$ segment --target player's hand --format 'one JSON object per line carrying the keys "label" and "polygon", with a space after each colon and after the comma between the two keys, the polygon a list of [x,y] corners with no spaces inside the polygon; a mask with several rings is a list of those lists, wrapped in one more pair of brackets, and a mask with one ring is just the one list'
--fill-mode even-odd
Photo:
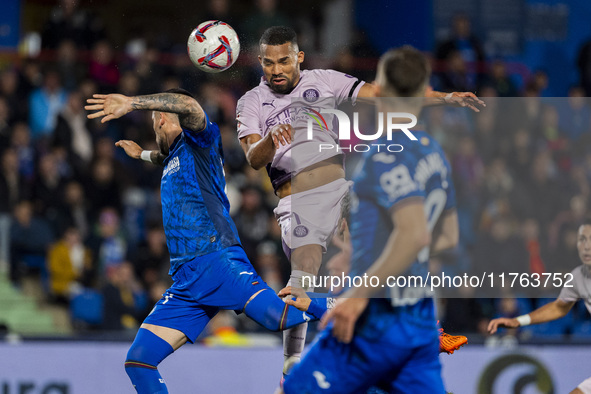
{"label": "player's hand", "polygon": [[293,127],[289,124],[281,124],[273,127],[270,131],[268,135],[272,138],[275,149],[279,149],[280,147],[291,143],[293,139],[294,131]]}
{"label": "player's hand", "polygon": [[353,337],[355,324],[359,317],[365,309],[369,300],[366,298],[342,298],[337,301],[336,307],[324,314],[321,320],[320,327],[323,330],[329,322],[333,321],[332,335],[340,341],[344,343],[350,343]]}
{"label": "player's hand", "polygon": [[516,328],[520,327],[520,325],[516,318],[499,318],[491,320],[488,326],[488,333],[490,334],[494,334],[497,330],[497,329],[501,327],[510,328]]}
{"label": "player's hand", "polygon": [[123,148],[126,154],[130,157],[136,159],[140,159],[143,150],[138,144],[133,141],[129,140],[121,140],[117,142],[114,144],[118,147]]}
{"label": "player's hand", "polygon": [[98,94],[94,94],[93,98],[87,99],[87,103],[93,105],[86,105],[85,109],[89,111],[97,111],[86,116],[90,119],[102,117],[101,122],[102,123],[122,117],[133,110],[131,103],[131,98],[120,94],[112,94],[106,95]]}
{"label": "player's hand", "polygon": [[451,97],[444,99],[447,104],[454,105],[462,107],[467,107],[471,109],[476,112],[480,112],[480,107],[486,107],[486,104],[481,100],[472,92],[453,92]]}
{"label": "player's hand", "polygon": [[278,296],[281,297],[286,304],[293,306],[302,311],[305,312],[308,310],[311,300],[303,289],[299,288],[295,288],[288,286],[279,291]]}

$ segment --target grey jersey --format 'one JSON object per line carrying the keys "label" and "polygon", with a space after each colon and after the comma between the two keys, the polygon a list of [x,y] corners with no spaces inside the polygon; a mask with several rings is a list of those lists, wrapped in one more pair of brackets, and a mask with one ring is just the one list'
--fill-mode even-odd
{"label": "grey jersey", "polygon": [[572,287],[563,287],[558,298],[563,301],[568,302],[575,302],[582,298],[588,311],[591,313],[591,268],[583,264],[577,267],[572,271],[573,279],[569,283],[569,278],[566,278],[566,285],[572,285]]}

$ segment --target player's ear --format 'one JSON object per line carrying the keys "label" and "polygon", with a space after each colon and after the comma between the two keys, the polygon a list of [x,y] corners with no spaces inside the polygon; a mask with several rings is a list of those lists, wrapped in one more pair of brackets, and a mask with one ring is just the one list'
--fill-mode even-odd
{"label": "player's ear", "polygon": [[258,56],[258,60],[262,67],[262,58],[259,54]]}
{"label": "player's ear", "polygon": [[297,55],[297,63],[299,64],[303,63],[304,59],[305,55],[304,57],[304,53],[303,51],[299,51]]}

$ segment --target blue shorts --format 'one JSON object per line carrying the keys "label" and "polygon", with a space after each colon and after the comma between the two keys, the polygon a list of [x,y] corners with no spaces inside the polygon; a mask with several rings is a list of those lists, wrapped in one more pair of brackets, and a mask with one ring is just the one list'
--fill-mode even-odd
{"label": "blue shorts", "polygon": [[[338,342],[332,335],[330,326],[318,336],[300,363],[296,364],[284,383],[285,394],[346,393],[365,393],[371,387],[378,387],[386,393],[407,393],[420,394],[445,393],[441,373],[438,333],[433,322],[430,326],[416,326],[401,316],[383,316],[366,317],[366,322],[358,322],[353,342],[346,344]],[[384,321],[388,322],[379,336],[375,335]],[[364,324],[372,326],[367,331],[362,327]]]}
{"label": "blue shorts", "polygon": [[176,329],[184,333],[192,344],[208,323],[221,309],[242,311],[245,305],[252,295],[263,289],[270,289],[253,268],[241,246],[233,246],[222,250],[198,257],[182,265],[172,276],[173,284],[158,302],[144,323]]}

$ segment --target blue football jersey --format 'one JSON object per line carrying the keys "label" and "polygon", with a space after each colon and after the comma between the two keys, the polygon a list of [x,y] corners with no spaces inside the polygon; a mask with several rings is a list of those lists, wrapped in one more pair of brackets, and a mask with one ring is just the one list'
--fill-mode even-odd
{"label": "blue football jersey", "polygon": [[[392,211],[398,205],[414,199],[422,199],[430,231],[434,227],[442,212],[455,207],[455,193],[451,177],[451,168],[440,145],[425,131],[412,131],[419,141],[411,141],[402,133],[393,133],[393,141],[378,141],[382,143],[403,145],[404,150],[398,153],[378,152],[375,148],[364,154],[355,175],[352,196],[350,232],[353,249],[351,275],[363,275],[381,254],[393,230]],[[429,289],[410,284],[402,287],[385,287],[379,296],[389,298],[393,307],[426,308],[420,300],[431,295]],[[404,275],[427,278],[428,268],[429,248],[425,247],[420,253]]]}
{"label": "blue football jersey", "polygon": [[197,257],[235,245],[240,245],[238,233],[229,213],[229,202],[225,192],[225,181],[223,169],[223,156],[220,132],[216,124],[210,122],[206,115],[206,128],[198,132],[184,129],[171,145],[169,154],[165,161],[161,182],[161,194],[164,228],[171,260],[170,272],[171,276],[182,264]]}

